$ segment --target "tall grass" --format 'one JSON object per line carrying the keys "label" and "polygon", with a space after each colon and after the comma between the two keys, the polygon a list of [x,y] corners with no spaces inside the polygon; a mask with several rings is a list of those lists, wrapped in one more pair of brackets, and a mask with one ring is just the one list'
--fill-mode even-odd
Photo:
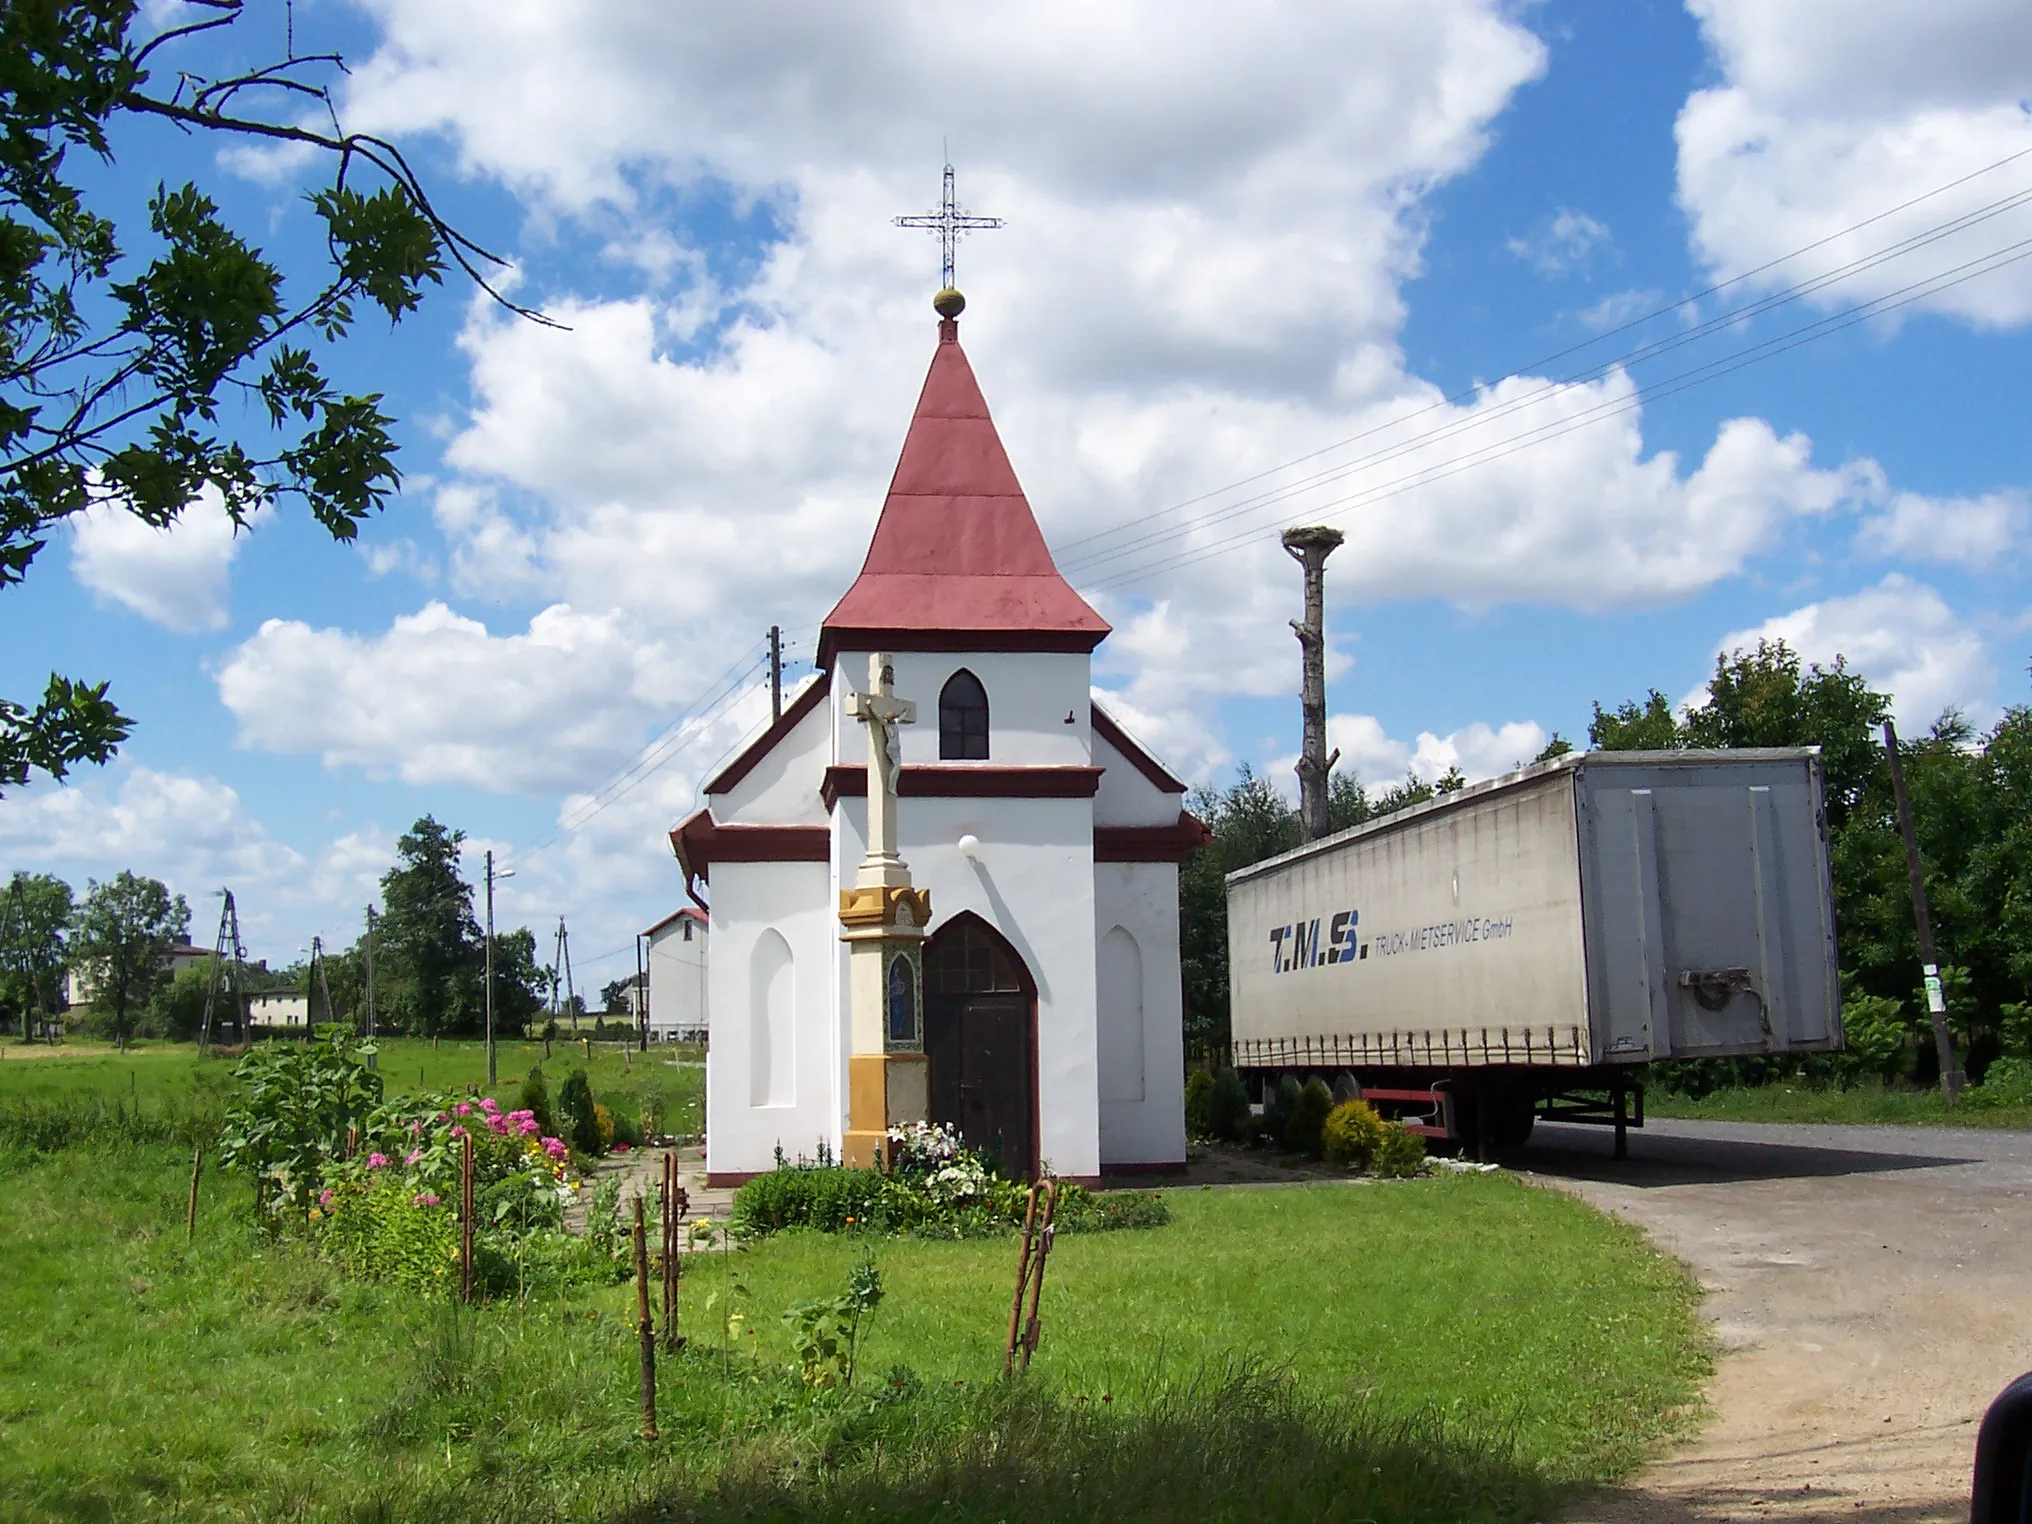
{"label": "tall grass", "polygon": [[44,1153],[90,1145],[176,1144],[186,1148],[210,1144],[222,1129],[225,1106],[220,1096],[205,1094],[159,1096],[146,1101],[102,1093],[78,1092],[0,1099],[0,1148]]}

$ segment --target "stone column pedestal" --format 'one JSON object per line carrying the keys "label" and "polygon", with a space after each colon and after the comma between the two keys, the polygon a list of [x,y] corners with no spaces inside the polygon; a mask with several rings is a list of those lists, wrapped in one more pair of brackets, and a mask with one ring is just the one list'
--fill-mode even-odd
{"label": "stone column pedestal", "polygon": [[841,939],[849,944],[850,1036],[848,1123],[843,1136],[842,1162],[851,1167],[874,1168],[886,1164],[887,1136],[890,1127],[928,1118],[928,1070],[923,1050],[922,941],[930,913],[929,893],[904,885],[862,885],[840,891]]}

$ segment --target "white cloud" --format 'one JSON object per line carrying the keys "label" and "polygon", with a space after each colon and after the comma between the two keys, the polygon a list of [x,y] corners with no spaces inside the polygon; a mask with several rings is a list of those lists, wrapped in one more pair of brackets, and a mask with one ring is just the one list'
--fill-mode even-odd
{"label": "white cloud", "polygon": [[[441,609],[376,635],[269,625],[220,674],[246,742],[400,774],[525,789],[584,786],[692,688],[667,672],[715,670],[771,623],[810,626],[860,561],[930,345],[928,244],[888,224],[934,194],[937,137],[951,134],[966,202],[1009,223],[965,245],[966,340],[1049,541],[1118,627],[1096,672],[1107,695],[1174,765],[1197,777],[1228,759],[1211,716],[1220,697],[1288,689],[1297,575],[1269,531],[1327,517],[1350,536],[1328,576],[1335,607],[1427,596],[1473,606],[1516,600],[1612,610],[1691,596],[1782,545],[1793,524],[1879,500],[1869,463],[1816,468],[1808,441],[1751,418],[1725,423],[1698,464],[1646,449],[1628,377],[1560,388],[1517,378],[1457,407],[1403,371],[1401,284],[1418,270],[1422,196],[1473,163],[1514,90],[1544,67],[1544,48],[1495,0],[1356,10],[1295,4],[1246,20],[1210,5],[938,10],[915,0],[815,12],[778,3],[684,12],[605,2],[576,11],[374,1],[386,36],[347,85],[350,126],[445,132],[469,169],[524,192],[541,218],[581,218],[651,289],[625,300],[542,293],[570,331],[536,328],[476,302],[464,335],[473,405],[452,433],[433,505],[458,595],[561,602],[572,640],[494,635]],[[780,232],[746,285],[721,287],[691,242],[648,213],[673,191],[720,194]],[[1166,519],[1124,560],[1083,536],[1362,433],[1367,439]],[[1582,258],[1608,235],[1594,218],[1566,212],[1543,231],[1560,257]],[[1120,574],[1180,555],[1199,558],[1131,582]],[[1482,743],[1465,733],[1432,743],[1471,758]]]}
{"label": "white cloud", "polygon": [[[1679,197],[1693,224],[1695,251],[1719,274],[1748,270],[1819,239],[1831,242],[1759,279],[1777,286],[1838,267],[1979,209],[2022,188],[2024,161],[1995,174],[1976,172],[2031,145],[2032,11],[2019,0],[1945,0],[1925,5],[1857,5],[1851,0],[1690,0],[1723,81],[1691,95],[1677,122]],[[1825,307],[1884,294],[2032,236],[2032,207],[2019,206],[1835,284],[1812,298]],[[2022,262],[1925,299],[1924,306],[1984,326],[2016,325],[2032,317],[2032,262]],[[1921,195],[1928,199],[1852,232],[1842,231]],[[1939,196],[1927,194],[1971,174],[1976,178]]]}
{"label": "white cloud", "polygon": [[1933,498],[1910,492],[1888,493],[1882,509],[1864,520],[1858,536],[1860,547],[1876,555],[1957,564],[1976,570],[1996,569],[2015,562],[2032,519],[2025,493],[2018,491],[1996,491],[1973,498]]}
{"label": "white cloud", "polygon": [[240,742],[276,752],[318,755],[330,766],[353,764],[415,784],[455,781],[497,791],[540,792],[566,789],[600,774],[637,748],[651,719],[674,708],[683,691],[681,670],[661,647],[640,642],[612,615],[584,615],[558,604],[534,616],[525,633],[496,637],[481,624],[434,602],[374,638],[270,619],[219,670],[220,697],[238,720]]}
{"label": "white cloud", "polygon": [[[1457,766],[1470,782],[1506,773],[1531,762],[1548,743],[1550,735],[1534,721],[1510,721],[1494,727],[1479,720],[1443,736],[1425,730],[1409,741],[1391,737],[1376,716],[1359,714],[1331,714],[1328,721],[1328,749],[1341,751],[1335,771],[1353,776],[1371,791],[1398,783],[1411,776],[1433,783]],[[1267,763],[1263,774],[1295,797],[1295,754]]]}
{"label": "white cloud", "polygon": [[1661,292],[1650,289],[1627,289],[1607,295],[1576,314],[1583,325],[1598,332],[1618,328],[1658,309],[1663,301]]}
{"label": "white cloud", "polygon": [[1840,656],[1875,687],[1892,695],[1895,719],[1906,728],[1929,725],[1948,707],[1958,708],[1980,723],[1994,716],[1994,673],[1983,641],[1934,588],[1894,572],[1871,589],[1810,604],[1752,628],[1731,633],[1718,644],[1718,653],[1753,648],[1761,640],[1782,640],[1805,660],[1829,667]]}
{"label": "white cloud", "polygon": [[1562,207],[1540,230],[1528,236],[1512,236],[1505,241],[1509,253],[1529,262],[1544,276],[1556,276],[1585,263],[1594,250],[1612,244],[1609,227],[1590,215]]}
{"label": "white cloud", "polygon": [[72,518],[72,570],[80,583],[102,599],[113,601],[168,629],[185,633],[222,628],[227,622],[228,571],[241,541],[215,490],[207,487],[171,527],[159,530],[111,503],[94,504]]}

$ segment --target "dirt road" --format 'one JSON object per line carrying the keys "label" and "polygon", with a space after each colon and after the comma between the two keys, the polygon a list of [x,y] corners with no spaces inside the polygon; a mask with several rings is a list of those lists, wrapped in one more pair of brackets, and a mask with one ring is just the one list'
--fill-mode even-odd
{"label": "dirt road", "polygon": [[1594,1129],[1543,1125],[1515,1165],[1645,1228],[1659,1245],[1691,1265],[1710,1294],[1704,1307],[1722,1347],[1708,1424],[1694,1441],[1647,1468],[1633,1485],[1574,1516],[1591,1524],[1692,1524],[1696,1521],[1771,1519],[1913,1524],[1965,1520],[1975,1421],[1999,1389],[2032,1366],[2032,1134],[1881,1127],[1783,1126],[1658,1121],[1632,1137],[1629,1161],[1611,1161],[1608,1138]]}

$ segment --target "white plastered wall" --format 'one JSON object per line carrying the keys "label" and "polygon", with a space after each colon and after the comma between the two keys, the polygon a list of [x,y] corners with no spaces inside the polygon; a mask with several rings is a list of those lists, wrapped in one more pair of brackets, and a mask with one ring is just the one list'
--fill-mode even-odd
{"label": "white plastered wall", "polygon": [[840,703],[835,694],[831,704],[817,703],[731,790],[709,796],[714,820],[721,824],[825,824],[826,817],[819,790],[832,750],[832,710]]}
{"label": "white plastered wall", "polygon": [[[987,693],[990,715],[990,752],[986,766],[1087,766],[1091,751],[1090,659],[1083,653],[954,653],[892,652],[895,696],[918,704],[918,722],[902,728],[902,754],[905,765],[939,764],[938,699],[947,680],[962,667],[973,673]],[[866,765],[866,727],[844,714],[845,694],[868,687],[868,653],[844,652],[838,656],[829,703],[837,722],[836,760],[845,765]]]}
{"label": "white plastered wall", "polygon": [[1098,734],[1092,741],[1092,763],[1104,769],[1094,803],[1094,818],[1097,825],[1118,826],[1170,826],[1176,822],[1182,805],[1180,794],[1158,788],[1130,761]]}
{"label": "white plastered wall", "polygon": [[[831,975],[838,949],[836,908],[827,865],[821,862],[719,863],[712,868],[712,949],[707,982],[709,1007],[716,1016],[707,1069],[707,1167],[713,1174],[757,1172],[772,1169],[779,1144],[789,1157],[815,1157],[820,1141],[838,1150],[839,1069],[825,1060],[835,1049],[835,991]],[[752,975],[759,941],[772,934],[782,936],[790,956],[788,1052],[770,1055],[793,1066],[776,1090],[785,1103],[756,1105],[756,996]]]}
{"label": "white plastered wall", "polygon": [[[709,934],[706,926],[682,917],[661,927],[650,939],[648,960],[650,1028],[656,1034],[703,1031],[708,1028],[707,953]],[[686,927],[692,932],[687,940]]]}
{"label": "white plastered wall", "polygon": [[[1182,1008],[1177,909],[1178,868],[1172,863],[1099,863],[1093,868],[1097,965],[1097,1042],[1109,1082],[1099,1093],[1100,1158],[1104,1165],[1175,1163],[1184,1161]],[[1118,981],[1107,977],[1110,968],[1121,969],[1107,940],[1117,929],[1134,943],[1141,980],[1140,1001],[1127,1000]],[[1140,1057],[1140,1083],[1131,1083],[1127,1063]],[[1139,1019],[1140,1033],[1123,1032],[1120,1023]]]}
{"label": "white plastered wall", "polygon": [[[1092,1176],[1101,1162],[1096,1034],[1095,892],[1090,799],[908,798],[898,803],[899,851],[910,866],[914,885],[931,890],[934,931],[965,910],[976,914],[1006,937],[1025,962],[1038,988],[1038,1097],[1040,1155],[1060,1174]],[[865,848],[865,799],[842,797],[835,814],[835,861],[847,883]],[[846,958],[844,947],[835,952],[835,987],[845,1001]],[[981,842],[976,858],[963,857],[956,843],[970,833]]]}

